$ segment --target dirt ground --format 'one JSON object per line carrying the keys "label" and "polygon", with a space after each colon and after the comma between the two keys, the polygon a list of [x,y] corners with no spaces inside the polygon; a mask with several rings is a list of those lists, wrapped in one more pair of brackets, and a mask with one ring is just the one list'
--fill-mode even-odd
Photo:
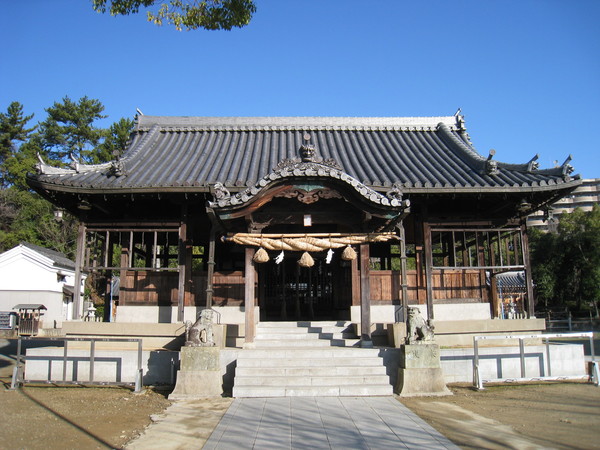
{"label": "dirt ground", "polygon": [[127,442],[138,435],[151,421],[149,416],[162,412],[170,403],[163,395],[150,391],[140,394],[135,394],[124,388],[46,387],[27,387],[11,392],[5,388],[0,391],[0,422],[2,426],[0,433],[0,449],[86,449],[121,448]]}
{"label": "dirt ground", "polygon": [[[400,401],[456,444],[465,449],[483,448],[488,449],[527,448],[588,449],[600,448],[600,388],[588,383],[561,382],[547,383],[487,386],[483,391],[475,391],[469,386],[450,386],[454,396],[401,398]],[[521,442],[520,437],[529,438]],[[532,447],[527,441],[533,442]]]}

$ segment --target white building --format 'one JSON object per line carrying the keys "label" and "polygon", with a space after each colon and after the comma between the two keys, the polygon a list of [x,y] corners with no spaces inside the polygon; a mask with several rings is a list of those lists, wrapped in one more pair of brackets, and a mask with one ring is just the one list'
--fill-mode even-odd
{"label": "white building", "polygon": [[[73,297],[75,274],[75,263],[67,258],[64,254],[35,245],[27,243],[22,243],[12,249],[0,254],[0,311],[12,311],[17,304],[43,304],[47,309],[42,317],[45,327],[51,327],[65,320],[78,319],[73,317]],[[81,289],[82,293],[85,277],[83,276]]]}
{"label": "white building", "polygon": [[551,205],[548,212],[541,210],[527,217],[527,226],[547,230],[552,227],[552,225],[556,226],[561,215],[571,213],[577,208],[587,211],[591,211],[594,205],[600,204],[600,178],[594,178],[592,179],[584,179],[582,184],[569,194]]}

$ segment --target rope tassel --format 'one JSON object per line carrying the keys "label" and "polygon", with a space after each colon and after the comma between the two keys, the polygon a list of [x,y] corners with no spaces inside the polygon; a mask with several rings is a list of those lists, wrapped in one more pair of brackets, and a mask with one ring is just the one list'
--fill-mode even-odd
{"label": "rope tassel", "polygon": [[264,248],[260,247],[256,252],[252,260],[256,263],[265,263],[270,260],[269,256],[267,252]]}
{"label": "rope tassel", "polygon": [[356,252],[349,244],[344,250],[342,253],[342,259],[348,261],[355,260],[357,256]]}
{"label": "rope tassel", "polygon": [[310,254],[308,252],[304,252],[298,263],[301,267],[310,267],[314,266],[314,261]]}

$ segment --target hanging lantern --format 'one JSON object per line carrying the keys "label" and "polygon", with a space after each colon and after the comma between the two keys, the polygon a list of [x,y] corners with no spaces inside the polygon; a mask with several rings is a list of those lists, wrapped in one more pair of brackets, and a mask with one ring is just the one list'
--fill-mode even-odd
{"label": "hanging lantern", "polygon": [[355,260],[357,256],[356,252],[349,244],[343,251],[341,256],[343,260],[352,261],[350,260]]}
{"label": "hanging lantern", "polygon": [[298,265],[302,267],[311,267],[314,265],[314,261],[310,254],[307,252],[303,252],[302,256],[298,262]]}
{"label": "hanging lantern", "polygon": [[256,263],[265,263],[269,260],[269,256],[267,252],[264,248],[260,247],[256,252],[252,260]]}

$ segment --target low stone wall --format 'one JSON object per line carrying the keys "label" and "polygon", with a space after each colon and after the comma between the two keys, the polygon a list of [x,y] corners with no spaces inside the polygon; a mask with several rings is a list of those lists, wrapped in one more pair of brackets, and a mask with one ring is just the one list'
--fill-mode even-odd
{"label": "low stone wall", "polygon": [[[95,351],[94,381],[105,382],[113,382],[134,383],[137,369],[137,350],[99,350]],[[52,380],[62,380],[63,372],[63,347],[41,347],[27,349],[26,354],[25,379],[41,381]],[[143,385],[174,385],[176,380],[176,374],[179,364],[179,351],[157,350],[157,351],[142,351]],[[84,383],[89,380],[90,367],[89,362],[90,351],[85,349],[69,349],[67,361],[67,381],[78,381]],[[230,393],[233,386],[237,356],[239,349],[221,349],[220,354],[221,373],[223,377],[223,390]]]}
{"label": "low stone wall", "polygon": [[[95,381],[112,382],[134,382],[137,368],[137,351],[124,350],[96,350],[94,377]],[[518,345],[510,347],[484,347],[479,349],[480,371],[483,379],[508,378],[517,378],[521,377]],[[32,380],[62,380],[63,366],[63,347],[43,347],[27,349],[25,378]],[[143,385],[174,385],[179,361],[179,351],[143,351]],[[552,376],[583,376],[586,372],[583,344],[551,344],[550,350]],[[473,348],[462,348],[460,349],[441,349],[441,368],[446,383],[473,383]],[[68,354],[67,369],[67,380],[84,382],[89,380],[89,350],[81,349],[70,349]],[[525,346],[526,376],[531,377],[547,375],[546,346]],[[227,349],[220,350],[221,374],[223,378],[223,391],[228,394],[232,391],[238,355],[241,349]],[[379,353],[390,379],[390,384],[395,385],[397,381],[401,350],[396,348],[381,348]]]}
{"label": "low stone wall", "polygon": [[[112,382],[135,383],[137,371],[137,350],[95,350],[94,373],[94,381],[103,382]],[[63,363],[64,351],[62,347],[40,347],[26,350],[25,379],[40,381],[61,381],[63,377]],[[179,352],[173,351],[142,351],[143,385],[171,385],[174,381],[174,374],[179,360]],[[66,380],[84,382],[89,381],[90,370],[89,349],[68,349]]]}
{"label": "low stone wall", "polygon": [[[482,379],[521,378],[521,371],[520,354],[518,345],[507,347],[479,347],[479,369]],[[586,374],[586,364],[583,344],[550,344],[550,350],[551,376],[582,376]],[[474,357],[473,348],[464,348],[460,349],[441,349],[441,365],[446,383],[463,382],[473,383],[473,361]],[[526,377],[533,377],[548,376],[546,346],[542,345],[527,345],[525,349],[525,367]],[[513,345],[517,342],[513,340]]]}

